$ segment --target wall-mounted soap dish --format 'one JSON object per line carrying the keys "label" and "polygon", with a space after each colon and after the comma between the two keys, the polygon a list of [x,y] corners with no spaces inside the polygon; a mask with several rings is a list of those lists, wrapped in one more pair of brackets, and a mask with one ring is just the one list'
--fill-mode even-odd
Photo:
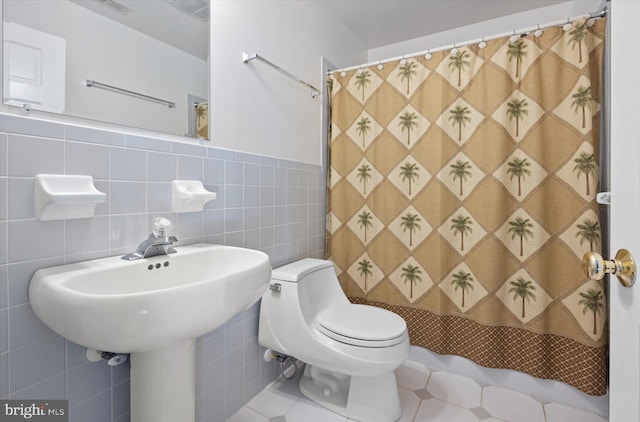
{"label": "wall-mounted soap dish", "polygon": [[203,210],[204,204],[211,200],[215,200],[217,195],[213,192],[207,191],[204,187],[201,181],[185,180],[174,180],[172,184],[172,212],[199,212]]}
{"label": "wall-mounted soap dish", "polygon": [[96,205],[106,201],[106,194],[97,190],[94,185],[92,177],[83,175],[64,175],[40,174],[35,176],[34,193],[34,203],[37,220],[43,221],[93,217]]}

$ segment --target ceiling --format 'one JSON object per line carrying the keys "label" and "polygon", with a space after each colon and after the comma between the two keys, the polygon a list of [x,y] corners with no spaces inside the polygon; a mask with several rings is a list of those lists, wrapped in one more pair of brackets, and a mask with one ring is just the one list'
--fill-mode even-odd
{"label": "ceiling", "polygon": [[568,0],[366,0],[334,0],[324,2],[326,7],[346,25],[359,38],[366,48],[370,49],[432,34],[512,14],[565,2]]}
{"label": "ceiling", "polygon": [[[316,1],[343,23],[361,40],[366,49],[370,49],[512,14],[564,2],[568,0],[312,0]],[[207,61],[209,40],[208,5],[209,0],[71,0],[76,3]],[[125,15],[117,10],[123,6],[132,10]]]}
{"label": "ceiling", "polygon": [[[206,61],[208,57],[209,34],[208,9],[209,0],[70,0],[77,4],[113,20],[175,47]],[[126,14],[121,12],[128,9]]]}

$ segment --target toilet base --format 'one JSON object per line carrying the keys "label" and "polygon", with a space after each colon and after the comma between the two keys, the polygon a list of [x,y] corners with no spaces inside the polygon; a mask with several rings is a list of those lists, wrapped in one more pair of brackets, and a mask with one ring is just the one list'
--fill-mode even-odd
{"label": "toilet base", "polygon": [[373,377],[362,377],[350,376],[329,371],[307,364],[299,384],[301,392],[309,399],[337,413],[355,421],[372,422],[393,422],[400,418],[402,412],[395,375],[392,371]]}

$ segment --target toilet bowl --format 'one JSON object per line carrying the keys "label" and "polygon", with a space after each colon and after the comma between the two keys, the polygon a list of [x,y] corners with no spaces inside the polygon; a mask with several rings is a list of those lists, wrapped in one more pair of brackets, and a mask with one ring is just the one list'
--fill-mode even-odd
{"label": "toilet bowl", "polygon": [[262,298],[259,326],[259,344],[283,354],[292,356],[307,364],[299,384],[302,393],[311,400],[353,420],[369,422],[391,422],[400,418],[401,410],[394,370],[400,366],[409,355],[409,340],[405,321],[393,312],[371,306],[351,304],[342,290],[330,261],[307,258],[273,270],[269,288]]}

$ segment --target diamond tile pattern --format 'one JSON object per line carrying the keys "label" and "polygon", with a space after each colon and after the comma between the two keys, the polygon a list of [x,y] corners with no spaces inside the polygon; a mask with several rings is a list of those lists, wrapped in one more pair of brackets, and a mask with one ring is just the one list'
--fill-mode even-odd
{"label": "diamond tile pattern", "polygon": [[[500,387],[488,385],[484,386],[470,378],[440,370],[431,370],[423,365],[412,361],[406,361],[396,372],[402,411],[400,422],[494,422],[606,422],[606,417],[554,402],[544,402],[527,395]],[[297,388],[297,377],[292,381],[278,380],[266,388],[227,421],[258,422],[266,421],[273,422],[356,422],[332,412],[304,398]]]}

